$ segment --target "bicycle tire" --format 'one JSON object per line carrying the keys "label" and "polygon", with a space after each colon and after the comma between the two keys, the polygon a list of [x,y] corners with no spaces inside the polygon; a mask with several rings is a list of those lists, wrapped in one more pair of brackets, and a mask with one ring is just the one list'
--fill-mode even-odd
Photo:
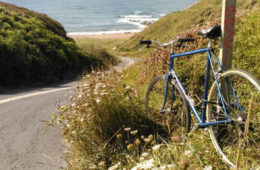
{"label": "bicycle tire", "polygon": [[[174,103],[171,102],[172,90],[168,90],[167,97],[166,103],[164,109],[165,113],[162,115],[161,111],[164,99],[165,88],[166,82],[165,75],[161,75],[154,78],[148,86],[145,98],[145,108],[147,116],[155,120],[163,126],[167,128],[169,136],[179,137],[180,141],[184,139],[184,135],[190,131],[190,125],[191,121],[190,112],[189,106],[185,97],[179,86],[174,83],[177,80],[171,79],[169,82],[168,89],[172,89],[172,87],[175,87],[174,93],[175,99]],[[170,111],[170,105],[172,105],[172,109]]]}
{"label": "bicycle tire", "polygon": [[[218,81],[222,88],[227,94],[224,100],[228,115],[232,122],[232,124],[220,125],[213,125],[209,126],[210,136],[216,150],[229,165],[235,168],[238,168],[242,166],[247,169],[254,168],[260,166],[260,120],[260,108],[258,107],[260,103],[260,82],[252,75],[244,70],[236,69],[230,69],[221,74]],[[226,119],[224,112],[223,105],[218,102],[219,94],[217,91],[217,86],[215,81],[210,90],[208,97],[208,101],[210,101],[207,106],[207,121],[209,122]],[[234,93],[230,89],[232,88]],[[237,102],[238,99],[239,105]]]}

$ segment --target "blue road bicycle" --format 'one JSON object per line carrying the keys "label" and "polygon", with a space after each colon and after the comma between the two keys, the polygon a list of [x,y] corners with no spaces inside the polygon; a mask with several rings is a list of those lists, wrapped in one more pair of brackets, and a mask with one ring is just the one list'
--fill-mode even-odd
{"label": "blue road bicycle", "polygon": [[[199,128],[204,128],[208,127],[212,141],[217,151],[228,164],[235,168],[237,164],[237,157],[239,156],[240,165],[250,167],[256,167],[260,166],[260,109],[259,105],[260,101],[260,82],[252,75],[246,71],[239,69],[232,69],[224,71],[212,48],[212,41],[221,35],[221,26],[214,26],[208,29],[200,30],[198,34],[209,39],[207,48],[182,53],[178,54],[174,54],[173,49],[175,43],[179,42],[176,46],[181,47],[183,42],[193,42],[195,39],[186,39],[178,38],[168,43],[161,44],[153,40],[140,41],[140,44],[146,44],[140,50],[154,43],[161,47],[171,46],[169,72],[164,75],[160,75],[154,78],[148,87],[145,98],[145,108],[148,115],[155,118],[164,117],[170,133],[176,139],[181,141],[186,137],[188,133],[193,133]],[[207,53],[206,60],[206,69],[204,87],[204,92],[201,107],[196,106],[194,101],[184,87],[174,69],[174,59],[185,56],[199,53]],[[190,131],[191,122],[193,123],[196,116],[197,122]],[[191,116],[190,109],[191,109],[195,116]],[[208,86],[212,84],[210,89]]]}

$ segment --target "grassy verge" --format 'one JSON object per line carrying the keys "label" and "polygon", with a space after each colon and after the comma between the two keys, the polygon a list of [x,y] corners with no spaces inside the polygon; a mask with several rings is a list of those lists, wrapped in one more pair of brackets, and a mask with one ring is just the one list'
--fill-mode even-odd
{"label": "grassy verge", "polygon": [[[155,75],[162,74],[166,72],[168,57],[165,53],[158,51],[154,51],[143,61],[121,73],[115,72],[109,75],[93,72],[93,75],[86,75],[80,82],[75,96],[70,96],[71,104],[60,107],[60,114],[52,120],[61,124],[64,137],[70,145],[65,157],[68,165],[66,169],[110,169],[130,169],[142,162],[146,162],[147,166],[159,168],[178,169],[202,169],[211,167],[214,169],[229,169],[230,167],[220,159],[213,146],[209,137],[209,133],[204,130],[200,130],[187,141],[180,142],[176,137],[167,135],[167,125],[145,116],[144,105],[144,95],[149,82]],[[260,14],[259,9],[256,5],[255,9],[243,11],[239,11],[239,15],[237,18],[236,32],[234,44],[233,68],[241,68],[249,71],[259,79],[259,70],[260,66],[257,61],[259,54],[260,36],[259,28],[260,22]],[[202,97],[205,60],[205,55],[196,55],[176,60],[176,70],[187,90],[191,92],[192,98],[196,98],[195,94],[201,98]],[[195,49],[206,46],[206,41],[195,35],[200,27],[195,27],[179,33],[184,37],[192,35],[196,38],[196,43],[190,45],[188,49],[176,49],[177,53],[186,50]],[[241,165],[241,169],[248,169],[257,162],[246,163]],[[216,48],[220,40],[216,40],[214,44]]]}

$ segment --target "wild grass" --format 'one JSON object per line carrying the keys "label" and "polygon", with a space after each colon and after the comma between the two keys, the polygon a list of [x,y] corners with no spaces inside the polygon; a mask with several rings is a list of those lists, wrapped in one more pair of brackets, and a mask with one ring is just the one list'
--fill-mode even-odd
{"label": "wild grass", "polygon": [[[122,73],[116,71],[109,75],[99,72],[95,72],[91,75],[86,75],[79,83],[78,89],[75,95],[70,97],[72,104],[66,105],[60,108],[61,113],[56,117],[54,121],[61,123],[63,135],[69,145],[67,153],[65,154],[67,163],[66,169],[109,169],[134,169],[137,164],[146,161],[147,164],[155,169],[199,169],[230,169],[230,167],[223,161],[215,150],[208,133],[207,129],[201,129],[186,140],[181,141],[175,137],[167,135],[167,126],[157,122],[145,116],[144,105],[144,95],[149,82],[156,75],[167,73],[169,55],[159,50],[154,50],[143,62],[131,67]],[[259,34],[260,16],[259,7],[252,10],[238,11],[237,21],[235,31],[234,51],[232,67],[244,69],[249,71],[259,79],[259,65],[257,61],[259,52],[260,39]],[[204,75],[205,69],[205,55],[196,55],[176,60],[175,69],[180,77],[185,87],[192,97],[194,99],[202,97]],[[191,44],[187,48],[178,49],[174,49],[178,52],[205,47],[207,41],[197,36],[197,31],[202,27],[195,27],[179,33],[183,37],[195,37],[197,43]],[[240,165],[241,169],[249,169],[251,165]],[[207,27],[215,24],[220,20],[214,20],[214,22],[208,23]],[[217,48],[220,40],[216,40],[213,46]],[[242,161],[237,157],[237,165]],[[170,49],[162,49],[168,52]]]}

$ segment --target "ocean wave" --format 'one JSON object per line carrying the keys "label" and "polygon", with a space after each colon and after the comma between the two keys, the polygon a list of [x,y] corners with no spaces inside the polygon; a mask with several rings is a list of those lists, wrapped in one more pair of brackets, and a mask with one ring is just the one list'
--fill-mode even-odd
{"label": "ocean wave", "polygon": [[126,23],[138,26],[140,29],[143,29],[147,27],[147,26],[143,24],[144,22],[148,23],[152,23],[158,20],[160,18],[121,18],[120,20],[119,18],[117,22]]}
{"label": "ocean wave", "polygon": [[162,17],[166,15],[167,14],[156,14]]}
{"label": "ocean wave", "polygon": [[135,14],[136,15],[141,13],[143,11],[136,11]]}
{"label": "ocean wave", "polygon": [[102,31],[97,31],[81,32],[69,32],[67,33],[68,37],[70,35],[95,35],[110,34],[115,34],[130,33],[136,33],[142,31],[138,29],[133,29],[131,30],[118,30]]}
{"label": "ocean wave", "polygon": [[154,16],[150,15],[125,15],[127,16],[121,15],[122,18],[151,18]]}

